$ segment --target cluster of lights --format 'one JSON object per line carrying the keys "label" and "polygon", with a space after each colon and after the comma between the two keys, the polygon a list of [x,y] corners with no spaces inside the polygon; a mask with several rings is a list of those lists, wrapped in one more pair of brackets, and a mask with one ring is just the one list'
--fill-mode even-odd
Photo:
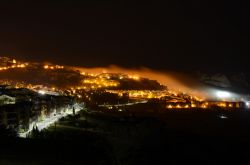
{"label": "cluster of lights", "polygon": [[[76,90],[86,89],[93,90],[104,88],[113,87],[119,86],[119,82],[115,79],[111,78],[113,74],[94,74],[92,73],[88,74],[82,71],[81,74],[87,76],[87,78],[83,80],[81,85],[71,90],[71,94],[72,93],[79,98],[83,97]],[[167,108],[193,108],[197,107],[202,108],[207,108],[212,106],[210,105],[215,105],[224,108],[228,108],[239,107],[239,105],[231,103],[228,103],[225,101],[235,96],[235,94],[225,91],[217,90],[212,92],[212,94],[217,97],[220,101],[216,103],[211,103],[203,102],[203,100],[195,96],[190,96],[191,100],[191,105],[168,105]],[[140,99],[161,98],[167,96],[174,98],[179,97],[185,98],[181,96],[181,93],[169,90],[170,91],[164,91],[142,90],[106,90],[106,91],[117,94],[122,97],[123,93],[128,93],[129,97],[132,98]],[[0,71],[16,68],[23,68],[27,67],[30,63],[22,63],[17,61],[14,59],[12,60],[8,60],[7,63],[0,67]],[[16,83],[12,86],[19,89],[24,87],[30,89],[35,89],[35,85],[20,83]],[[121,80],[125,78],[125,79],[140,80],[140,77],[136,75],[120,75],[117,77]],[[42,67],[47,70],[64,69],[64,66],[56,65],[43,65]],[[59,90],[53,87],[48,89],[48,91],[57,91]],[[47,90],[35,90],[41,94],[46,94],[43,92]],[[246,106],[250,109],[250,103],[246,101]],[[203,104],[195,104],[198,102]],[[10,84],[8,83],[0,83],[3,84]]]}
{"label": "cluster of lights", "polygon": [[206,109],[212,106],[215,106],[223,108],[231,108],[235,107],[237,108],[241,107],[239,105],[239,103],[235,103],[235,105],[233,105],[233,103],[221,101],[219,102],[205,102],[199,105],[198,103],[198,105],[193,103],[191,105],[185,104],[187,105],[178,105],[180,104],[174,105],[168,105],[165,107],[169,109],[176,108],[198,108],[196,107]]}
{"label": "cluster of lights", "polygon": [[134,98],[161,98],[161,97],[165,96],[166,93],[157,91],[143,90],[133,90],[129,91],[129,97]]}
{"label": "cluster of lights", "polygon": [[83,80],[83,84],[86,86],[84,87],[89,86],[93,89],[94,88],[112,87],[115,87],[119,85],[119,82],[113,80],[109,80],[109,78],[95,77],[97,78],[90,78]]}
{"label": "cluster of lights", "polygon": [[[128,75],[128,78],[131,79],[136,80],[140,80],[140,77],[136,75]],[[121,78],[121,77],[120,76],[120,78]]]}
{"label": "cluster of lights", "polygon": [[16,82],[9,80],[0,80],[0,84],[2,85],[6,85],[11,87],[12,88],[26,88],[30,87],[30,84],[27,84],[23,82]]}
{"label": "cluster of lights", "polygon": [[89,76],[94,77],[98,75],[98,74],[91,73],[81,72],[80,74],[85,76]]}
{"label": "cluster of lights", "polygon": [[[110,79],[110,78],[109,74],[98,74],[90,73],[82,72],[79,74],[86,76],[96,77]],[[125,78],[136,80],[140,80],[140,77],[136,75],[130,75],[123,77],[125,76],[120,75],[119,78],[121,80]]]}
{"label": "cluster of lights", "polygon": [[205,108],[203,109],[208,108],[209,103],[207,102],[206,102],[200,106],[202,107],[200,108]]}
{"label": "cluster of lights", "polygon": [[6,70],[16,68],[24,68],[28,66],[30,64],[26,63],[19,63],[17,64],[16,60],[13,60],[11,65],[9,66],[0,67],[0,72],[2,70]]}
{"label": "cluster of lights", "polygon": [[239,103],[235,102],[235,106],[232,102],[218,101],[220,102],[206,102],[202,104],[201,103],[201,108],[207,108],[213,106],[215,106],[223,108],[235,108],[233,107],[239,108],[240,107]]}
{"label": "cluster of lights", "polygon": [[54,65],[56,66],[50,65],[44,65],[43,68],[46,69],[54,70],[55,69],[64,69],[64,66]]}
{"label": "cluster of lights", "polygon": [[167,95],[167,91],[160,91],[144,90],[105,90],[108,92],[118,94],[120,96],[121,96],[125,93],[128,93],[129,97],[132,98],[146,99],[155,98],[159,98],[163,97]]}
{"label": "cluster of lights", "polygon": [[190,108],[190,105],[186,104],[187,105],[181,105],[177,104],[176,106],[172,105],[168,105],[167,108],[170,109],[179,109],[186,108]]}

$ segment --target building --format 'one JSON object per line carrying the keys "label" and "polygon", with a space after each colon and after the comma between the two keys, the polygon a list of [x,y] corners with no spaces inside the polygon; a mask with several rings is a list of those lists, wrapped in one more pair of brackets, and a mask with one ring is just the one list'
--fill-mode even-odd
{"label": "building", "polygon": [[32,112],[31,114],[32,107],[32,103],[30,102],[21,102],[14,104],[10,104],[0,105],[0,125],[3,125],[10,128],[16,128],[16,129],[20,127],[26,127],[28,126],[30,117],[32,117]]}
{"label": "building", "polygon": [[15,104],[16,103],[16,99],[17,98],[13,97],[6,95],[0,95],[0,105],[9,104]]}

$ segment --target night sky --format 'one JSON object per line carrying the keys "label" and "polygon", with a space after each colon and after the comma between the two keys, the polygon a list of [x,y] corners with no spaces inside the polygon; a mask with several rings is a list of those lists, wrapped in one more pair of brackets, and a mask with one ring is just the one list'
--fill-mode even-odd
{"label": "night sky", "polygon": [[64,2],[58,3],[17,4],[13,3],[6,4],[0,3],[0,56],[7,56],[14,57],[19,59],[37,61],[47,61],[60,64],[83,66],[85,67],[106,66],[112,64],[127,67],[138,67],[143,66],[155,69],[190,71],[195,70],[211,70],[226,71],[231,70],[240,71],[244,71],[248,69],[248,63],[250,30],[248,5],[240,1],[197,1],[168,1],[164,2],[156,2],[132,3],[120,1],[115,3],[101,3],[93,2],[84,4],[79,2],[71,3]]}

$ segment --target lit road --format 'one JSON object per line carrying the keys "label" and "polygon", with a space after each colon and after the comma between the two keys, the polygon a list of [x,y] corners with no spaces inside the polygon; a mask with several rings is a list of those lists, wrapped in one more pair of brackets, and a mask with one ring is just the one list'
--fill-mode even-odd
{"label": "lit road", "polygon": [[123,104],[114,104],[112,105],[108,104],[102,105],[98,105],[101,107],[115,106],[117,107],[122,106],[129,106],[142,103],[146,103],[149,101],[146,100],[142,100],[144,101],[134,102]]}
{"label": "lit road", "polygon": [[[66,116],[70,114],[73,114],[73,110],[71,109],[66,108],[59,113],[54,113],[49,116],[47,116],[44,120],[30,123],[29,128],[30,129],[25,132],[21,133],[19,133],[19,137],[26,138],[29,132],[31,132],[34,126],[36,126],[38,129],[40,131],[48,127],[57,121],[61,118]],[[80,104],[76,104],[74,105],[75,111],[76,113],[83,109],[83,106],[79,105]]]}

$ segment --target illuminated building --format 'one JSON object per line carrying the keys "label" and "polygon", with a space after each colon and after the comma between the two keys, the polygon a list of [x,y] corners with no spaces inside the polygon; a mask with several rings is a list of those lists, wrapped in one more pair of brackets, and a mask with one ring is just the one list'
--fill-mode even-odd
{"label": "illuminated building", "polygon": [[8,96],[9,95],[0,95],[0,105],[9,104],[15,104],[16,102],[16,98]]}

